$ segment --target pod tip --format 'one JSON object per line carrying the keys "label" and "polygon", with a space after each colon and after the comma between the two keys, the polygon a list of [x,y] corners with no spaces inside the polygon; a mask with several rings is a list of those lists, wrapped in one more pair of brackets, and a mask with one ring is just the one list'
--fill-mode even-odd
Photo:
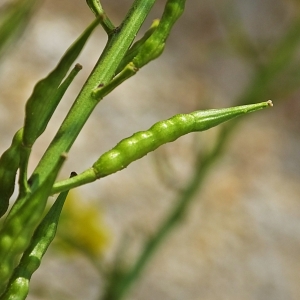
{"label": "pod tip", "polygon": [[267,102],[268,106],[273,107],[273,103],[272,100],[268,100]]}

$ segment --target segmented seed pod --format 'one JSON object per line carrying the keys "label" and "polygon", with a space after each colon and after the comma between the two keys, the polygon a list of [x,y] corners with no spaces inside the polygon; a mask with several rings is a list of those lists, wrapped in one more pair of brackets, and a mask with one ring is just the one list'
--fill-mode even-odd
{"label": "segmented seed pod", "polygon": [[9,200],[12,195],[14,190],[16,173],[19,167],[20,159],[20,148],[22,141],[23,128],[17,131],[14,137],[11,145],[2,155],[0,159],[0,217],[4,215],[8,208],[9,204]]}
{"label": "segmented seed pod", "polygon": [[171,142],[175,140],[181,136],[194,131],[203,131],[240,115],[261,109],[272,105],[271,101],[261,103],[222,109],[213,109],[201,111],[197,111],[189,114],[179,114],[167,120],[161,121],[153,125],[149,130],[136,133],[120,142],[112,149],[104,154],[92,165],[98,179],[125,168],[132,162],[144,156],[148,153],[156,149],[163,144]]}

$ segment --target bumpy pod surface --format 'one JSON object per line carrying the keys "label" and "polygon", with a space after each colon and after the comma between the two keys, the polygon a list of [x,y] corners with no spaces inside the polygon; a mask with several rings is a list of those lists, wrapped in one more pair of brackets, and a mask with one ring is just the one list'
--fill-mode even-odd
{"label": "bumpy pod surface", "polygon": [[138,132],[120,142],[112,149],[104,154],[92,165],[98,179],[123,169],[129,165],[132,162],[144,156],[149,152],[153,151],[163,144],[174,141],[181,136],[194,131],[203,131],[233,118],[237,116],[261,109],[272,105],[271,101],[261,103],[221,109],[213,109],[201,111],[197,111],[189,114],[182,114],[176,115],[167,120],[161,121],[153,125],[149,130]]}
{"label": "bumpy pod surface", "polygon": [[120,142],[111,150],[103,154],[97,162],[93,166],[99,177],[103,177],[107,175],[118,171],[128,166],[131,162],[139,159],[144,156],[149,152],[153,151],[163,144],[174,141],[181,136],[186,134],[192,131],[195,122],[193,116],[188,114],[177,115],[169,119],[154,124],[149,130],[138,132]]}

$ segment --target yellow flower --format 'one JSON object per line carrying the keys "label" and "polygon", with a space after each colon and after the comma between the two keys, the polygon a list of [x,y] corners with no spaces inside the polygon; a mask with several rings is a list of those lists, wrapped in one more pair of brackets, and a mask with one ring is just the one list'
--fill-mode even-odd
{"label": "yellow flower", "polygon": [[83,202],[78,195],[73,192],[70,192],[66,200],[62,213],[61,220],[59,225],[58,236],[64,240],[68,245],[78,249],[94,257],[102,256],[110,243],[111,237],[111,233],[107,225],[104,220],[103,212],[98,208],[88,202]]}

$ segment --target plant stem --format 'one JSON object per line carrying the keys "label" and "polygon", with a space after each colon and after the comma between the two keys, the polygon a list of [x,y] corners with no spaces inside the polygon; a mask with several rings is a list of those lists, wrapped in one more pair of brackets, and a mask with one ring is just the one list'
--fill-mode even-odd
{"label": "plant stem", "polygon": [[52,166],[58,161],[61,153],[68,152],[90,115],[98,103],[91,95],[92,90],[101,84],[107,84],[113,77],[119,65],[152,7],[156,0],[136,0],[133,4],[121,26],[117,29],[114,32],[109,38],[105,48],[98,61],[95,67],[79,94],[57,133],[35,170],[31,178],[32,188],[33,190],[43,182],[50,171]]}
{"label": "plant stem", "polygon": [[113,31],[116,28],[108,17],[103,9],[101,4],[99,0],[86,0],[87,3],[90,8],[95,15],[100,18],[100,23],[101,25],[108,35],[110,35]]}

